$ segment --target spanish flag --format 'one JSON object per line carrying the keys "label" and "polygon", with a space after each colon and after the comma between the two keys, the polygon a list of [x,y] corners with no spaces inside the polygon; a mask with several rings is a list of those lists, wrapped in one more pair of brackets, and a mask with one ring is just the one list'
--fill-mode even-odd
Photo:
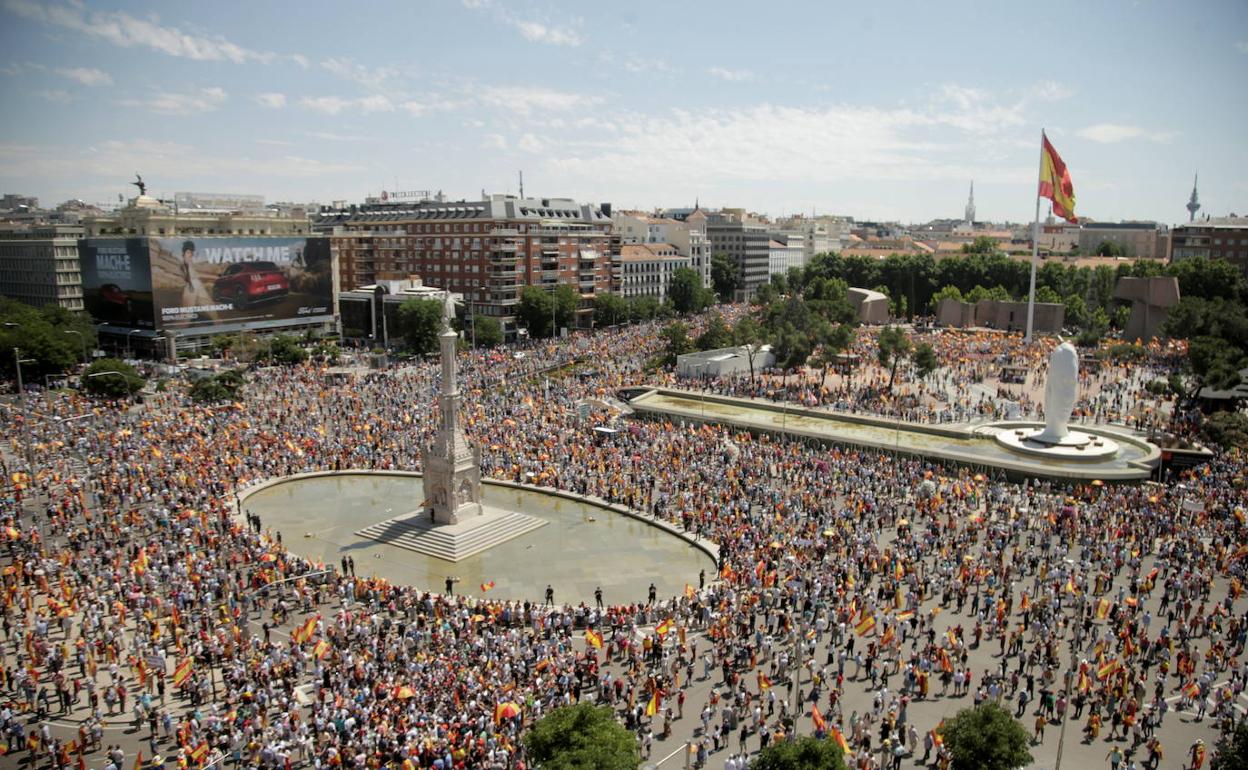
{"label": "spanish flag", "polygon": [[319,659],[323,659],[328,653],[330,649],[330,643],[324,639],[320,639],[313,648],[313,656]]}
{"label": "spanish flag", "polygon": [[208,755],[209,747],[208,743],[204,740],[190,752],[190,760],[201,765],[204,763]]}
{"label": "spanish flag", "polygon": [[827,732],[828,728],[826,722],[823,717],[816,704],[812,704],[811,709],[811,717],[815,727],[820,732]]}
{"label": "spanish flag", "polygon": [[855,626],[855,630],[858,636],[864,636],[871,632],[874,628],[876,624],[876,620],[874,615],[869,615]]}
{"label": "spanish flag", "polygon": [[660,637],[664,637],[673,629],[675,625],[671,618],[668,618],[656,627],[655,631]]}
{"label": "spanish flag", "polygon": [[177,665],[174,670],[172,680],[175,687],[180,687],[190,678],[193,668],[193,663],[191,658],[186,658]]}
{"label": "spanish flag", "polygon": [[830,726],[830,735],[832,739],[842,750],[846,754],[851,753],[849,745],[843,733],[835,726]]}
{"label": "spanish flag", "polygon": [[696,597],[696,591],[690,584],[686,583],[684,588],[684,592],[686,597],[691,599]]}
{"label": "spanish flag", "polygon": [[1051,199],[1053,213],[1071,223],[1078,223],[1075,213],[1075,198],[1071,176],[1064,162],[1048,140],[1046,135],[1042,131],[1042,153],[1038,196]]}
{"label": "spanish flag", "polygon": [[1106,597],[1099,600],[1095,613],[1096,619],[1101,620],[1106,619],[1109,615],[1111,603]]}
{"label": "spanish flag", "polygon": [[491,580],[480,584],[480,588],[482,592],[487,592],[495,587],[495,581]]}
{"label": "spanish flag", "polygon": [[763,672],[759,671],[757,675],[758,684],[760,692],[761,693],[768,691],[773,686],[770,680]]}
{"label": "spanish flag", "polygon": [[645,709],[645,715],[648,717],[652,717],[658,714],[661,704],[660,691],[656,689],[653,693]]}
{"label": "spanish flag", "polygon": [[304,623],[292,632],[291,637],[294,642],[301,644],[310,640],[315,630],[316,624],[319,619],[319,614],[308,618]]}
{"label": "spanish flag", "polygon": [[588,645],[593,647],[600,650],[603,646],[603,640],[601,636],[591,629],[586,629],[585,636],[585,640]]}
{"label": "spanish flag", "polygon": [[1118,659],[1115,658],[1101,666],[1097,671],[1097,678],[1103,680],[1112,675],[1121,668],[1121,664]]}

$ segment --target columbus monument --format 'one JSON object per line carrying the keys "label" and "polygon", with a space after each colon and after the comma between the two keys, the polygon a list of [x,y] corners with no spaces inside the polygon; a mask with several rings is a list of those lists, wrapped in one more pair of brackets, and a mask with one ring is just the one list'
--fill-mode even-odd
{"label": "columbus monument", "polygon": [[437,433],[422,455],[424,499],[419,509],[359,530],[357,535],[448,561],[457,562],[545,525],[548,521],[524,513],[496,508],[483,503],[481,493],[480,448],[469,443],[459,422],[459,411],[462,401],[456,370],[456,348],[458,336],[451,326],[454,309],[449,293],[443,308],[442,329],[438,336],[441,356],[441,383],[437,397],[439,413]]}

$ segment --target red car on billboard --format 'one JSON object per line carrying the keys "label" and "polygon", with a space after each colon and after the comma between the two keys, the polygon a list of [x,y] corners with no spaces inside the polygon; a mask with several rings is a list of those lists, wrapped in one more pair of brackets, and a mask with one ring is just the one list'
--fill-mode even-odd
{"label": "red car on billboard", "polygon": [[220,302],[228,301],[238,310],[260,302],[285,297],[290,291],[289,279],[283,270],[271,261],[248,261],[230,264],[214,283],[212,294],[214,300]]}

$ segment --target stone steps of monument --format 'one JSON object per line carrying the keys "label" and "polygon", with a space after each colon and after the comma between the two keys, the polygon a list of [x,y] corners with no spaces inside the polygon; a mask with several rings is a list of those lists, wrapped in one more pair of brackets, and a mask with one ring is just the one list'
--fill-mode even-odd
{"label": "stone steps of monument", "polygon": [[514,512],[492,519],[488,524],[457,532],[444,527],[431,526],[423,517],[412,517],[381,522],[359,530],[358,535],[450,561],[458,561],[524,534],[545,524],[543,520],[523,514]]}

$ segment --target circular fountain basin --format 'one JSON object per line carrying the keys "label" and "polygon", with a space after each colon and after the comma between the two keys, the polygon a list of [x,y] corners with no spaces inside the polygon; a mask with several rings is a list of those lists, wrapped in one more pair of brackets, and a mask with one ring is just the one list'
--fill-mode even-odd
{"label": "circular fountain basin", "polygon": [[1003,425],[994,437],[997,443],[1011,451],[1032,456],[1075,461],[1088,460],[1101,460],[1115,456],[1120,448],[1117,442],[1106,436],[1073,430],[1055,441],[1044,437],[1045,429],[1032,427],[1012,427]]}

